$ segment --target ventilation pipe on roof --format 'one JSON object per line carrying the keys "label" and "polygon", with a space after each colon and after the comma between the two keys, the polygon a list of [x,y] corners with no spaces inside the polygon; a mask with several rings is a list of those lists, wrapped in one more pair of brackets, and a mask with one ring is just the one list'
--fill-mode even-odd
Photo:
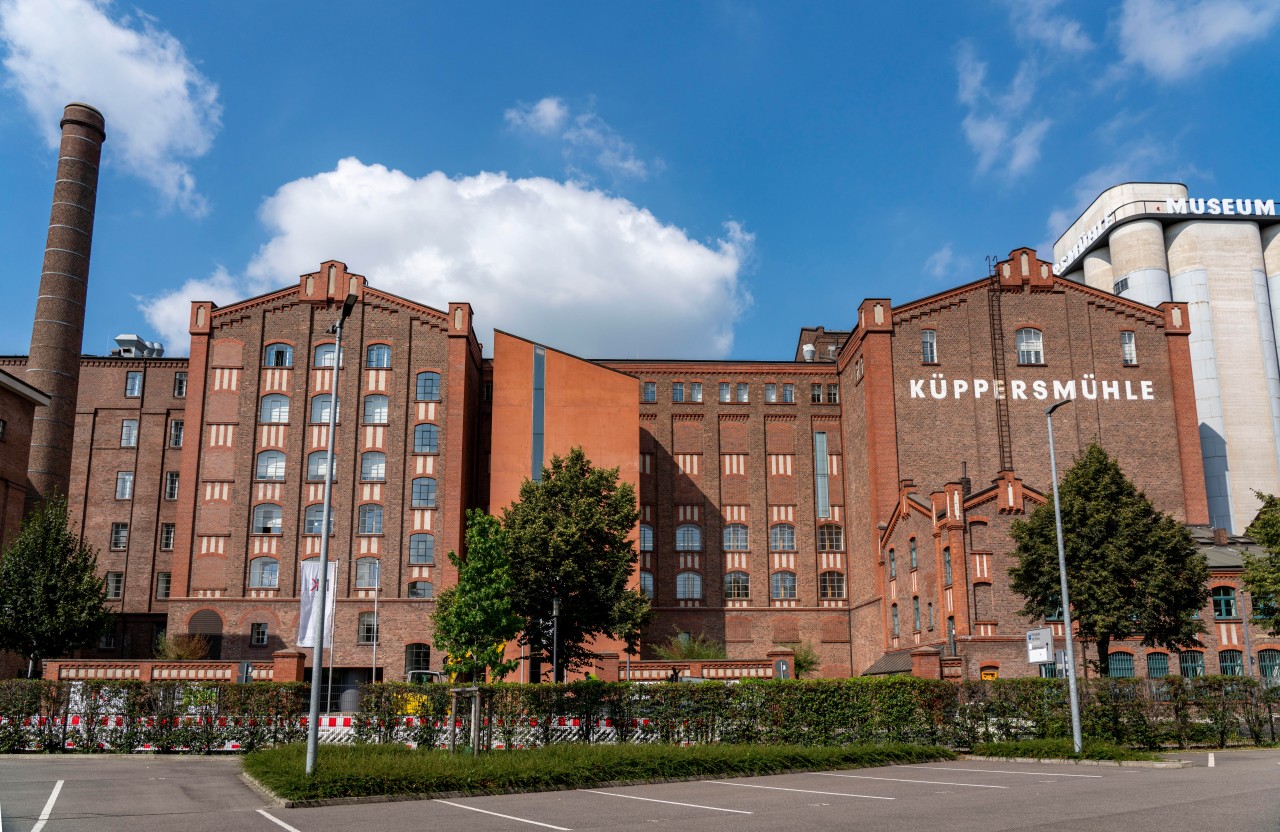
{"label": "ventilation pipe on roof", "polygon": [[812,362],[815,360],[816,352],[816,347],[812,344],[804,344],[802,347],[802,352],[804,357],[804,361],[808,362]]}

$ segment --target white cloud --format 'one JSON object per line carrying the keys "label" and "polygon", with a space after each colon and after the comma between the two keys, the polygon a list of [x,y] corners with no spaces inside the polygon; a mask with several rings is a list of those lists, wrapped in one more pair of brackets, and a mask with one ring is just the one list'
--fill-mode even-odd
{"label": "white cloud", "polygon": [[1280,19],[1280,4],[1272,0],[1125,0],[1119,18],[1119,46],[1125,63],[1138,65],[1161,81],[1174,81],[1193,75],[1212,65],[1226,63],[1236,48],[1265,38]]}
{"label": "white cloud", "polygon": [[169,355],[186,355],[189,349],[190,302],[194,300],[208,300],[222,306],[244,298],[245,292],[241,282],[220,266],[207,278],[189,279],[178,289],[162,297],[152,298],[134,295],[134,299],[159,337]]}
{"label": "white cloud", "polygon": [[1008,5],[1013,27],[1016,33],[1025,34],[1058,51],[1073,53],[1082,53],[1093,48],[1094,44],[1084,30],[1080,22],[1053,12],[1061,4],[1061,0],[1009,0]]}
{"label": "white cloud", "polygon": [[158,189],[166,203],[198,217],[208,210],[186,161],[206,154],[220,125],[221,110],[217,89],[189,60],[181,43],[146,17],[112,16],[109,0],[0,0],[0,39],[8,51],[3,63],[9,75],[7,83],[18,91],[52,147],[58,145],[58,123],[65,104],[79,100],[97,107],[106,115],[107,149],[128,171]]}
{"label": "white cloud", "polygon": [[[487,346],[495,326],[570,352],[593,357],[726,357],[731,350],[735,321],[751,301],[739,278],[752,252],[753,236],[736,223],[726,223],[721,238],[701,243],[628,201],[582,185],[541,178],[513,179],[500,172],[451,179],[439,171],[416,179],[399,171],[349,158],[338,162],[337,169],[285,184],[262,204],[259,215],[272,237],[254,256],[232,293],[239,297],[289,285],[327,259],[340,259],[376,287],[440,308],[457,299],[472,303]],[[217,276],[210,282],[195,282],[140,304],[148,320],[175,349],[186,341],[189,302],[226,286]]]}
{"label": "white cloud", "polygon": [[559,137],[568,171],[573,178],[588,181],[592,178],[587,168],[598,169],[617,179],[647,180],[652,168],[662,168],[661,159],[650,163],[638,157],[635,148],[591,108],[573,116],[568,105],[559,97],[546,97],[532,105],[522,103],[503,112],[505,121],[517,130],[543,137]]}
{"label": "white cloud", "polygon": [[1039,159],[1041,145],[1052,122],[1046,118],[1036,118],[1028,112],[1034,100],[1037,87],[1037,72],[1035,64],[1029,59],[1021,62],[1007,90],[998,93],[987,87],[987,64],[979,59],[971,43],[966,41],[959,45],[956,60],[958,86],[957,98],[967,111],[960,125],[966,140],[977,156],[977,173],[995,172],[1007,178],[1015,178],[1029,172]]}
{"label": "white cloud", "polygon": [[947,277],[952,263],[954,259],[954,255],[952,243],[948,242],[940,249],[936,251],[927,258],[924,264],[924,271],[931,276],[937,278]]}
{"label": "white cloud", "polygon": [[1153,140],[1141,140],[1124,147],[1113,160],[1084,174],[1070,188],[1071,202],[1066,206],[1053,210],[1047,220],[1046,227],[1049,237],[1047,245],[1042,244],[1040,250],[1046,258],[1051,255],[1052,245],[1103,191],[1120,183],[1134,181],[1159,181],[1153,178],[1163,166],[1167,156],[1166,145]]}
{"label": "white cloud", "polygon": [[559,133],[568,119],[569,109],[562,99],[555,97],[545,97],[533,105],[519,104],[515,107],[507,109],[504,114],[505,120],[514,127],[527,130],[540,135],[550,135]]}

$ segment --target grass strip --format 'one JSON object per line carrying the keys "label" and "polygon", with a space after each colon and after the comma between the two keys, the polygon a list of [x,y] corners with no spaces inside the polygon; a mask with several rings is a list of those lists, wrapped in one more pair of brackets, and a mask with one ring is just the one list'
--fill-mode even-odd
{"label": "grass strip", "polygon": [[940,747],[897,744],[814,747],[747,745],[702,745],[687,747],[660,745],[556,745],[535,749],[490,752],[477,757],[434,750],[415,750],[393,745],[320,746],[316,776],[309,778],[304,774],[305,746],[297,744],[256,751],[244,757],[244,770],[281,798],[297,801],[366,796],[429,795],[448,793],[484,794],[585,788],[611,782],[661,780],[710,776],[750,776],[801,770],[828,770],[955,759],[955,755]]}
{"label": "grass strip", "polygon": [[1122,761],[1160,761],[1163,757],[1154,753],[1134,750],[1095,740],[1084,740],[1081,754],[1075,754],[1071,739],[1044,739],[1034,740],[984,743],[975,744],[970,752],[974,755],[990,757]]}

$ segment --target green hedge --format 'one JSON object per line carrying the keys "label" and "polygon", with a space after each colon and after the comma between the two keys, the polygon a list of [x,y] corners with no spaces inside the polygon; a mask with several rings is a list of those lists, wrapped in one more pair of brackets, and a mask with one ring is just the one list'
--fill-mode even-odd
{"label": "green hedge", "polygon": [[304,775],[305,746],[294,745],[255,752],[245,759],[245,771],[280,797],[300,801],[371,795],[429,795],[445,793],[484,794],[586,788],[610,782],[664,780],[710,776],[751,776],[799,770],[825,770],[954,759],[947,749],[897,744],[835,748],[716,744],[682,748],[660,745],[586,745],[574,743],[512,753],[461,756],[433,750],[410,750],[400,746],[325,746],[320,753],[314,778]]}

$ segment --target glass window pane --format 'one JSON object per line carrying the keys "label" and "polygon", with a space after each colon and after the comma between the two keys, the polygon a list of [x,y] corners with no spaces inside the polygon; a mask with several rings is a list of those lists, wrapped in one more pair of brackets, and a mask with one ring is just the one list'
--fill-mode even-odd
{"label": "glass window pane", "polygon": [[409,563],[423,565],[430,565],[434,563],[434,537],[430,534],[423,533],[411,535],[409,548],[410,552]]}
{"label": "glass window pane", "polygon": [[750,577],[747,573],[739,571],[735,571],[725,574],[725,595],[726,599],[748,599],[750,596]]}
{"label": "glass window pane", "polygon": [[436,479],[428,477],[414,479],[412,483],[412,508],[436,508]]}
{"label": "glass window pane", "polygon": [[747,551],[749,547],[748,542],[748,529],[746,525],[742,524],[732,524],[725,526],[723,536],[723,547],[725,551]]}
{"label": "glass window pane", "polygon": [[795,537],[794,526],[787,524],[777,524],[770,528],[770,547],[771,551],[793,551],[795,548]]}
{"label": "glass window pane", "polygon": [[685,524],[677,527],[676,542],[676,551],[697,551],[701,550],[701,527],[693,524]]}
{"label": "glass window pane", "polygon": [[414,453],[438,453],[438,427],[433,424],[421,424],[414,427]]}
{"label": "glass window pane", "polygon": [[421,401],[440,401],[440,374],[435,372],[418,373],[416,379],[416,400]]}
{"label": "glass window pane", "polygon": [[389,399],[384,395],[368,395],[364,401],[364,422],[368,424],[384,424],[388,423]]}
{"label": "glass window pane", "polygon": [[775,600],[788,600],[796,598],[796,575],[792,572],[776,572],[771,575],[771,597]]}
{"label": "glass window pane", "polygon": [[1132,654],[1125,652],[1113,652],[1108,655],[1109,675],[1113,678],[1133,678],[1135,674],[1134,659]]}
{"label": "glass window pane", "polygon": [[381,344],[368,345],[366,356],[366,366],[370,368],[386,368],[390,367],[390,357],[391,353],[389,345]]}
{"label": "glass window pane", "polygon": [[361,479],[365,481],[385,481],[386,457],[385,453],[379,452],[365,452],[361,458]]}
{"label": "glass window pane", "polygon": [[1149,653],[1147,656],[1147,674],[1148,678],[1162,678],[1169,675],[1169,658],[1168,654],[1162,653]]}

